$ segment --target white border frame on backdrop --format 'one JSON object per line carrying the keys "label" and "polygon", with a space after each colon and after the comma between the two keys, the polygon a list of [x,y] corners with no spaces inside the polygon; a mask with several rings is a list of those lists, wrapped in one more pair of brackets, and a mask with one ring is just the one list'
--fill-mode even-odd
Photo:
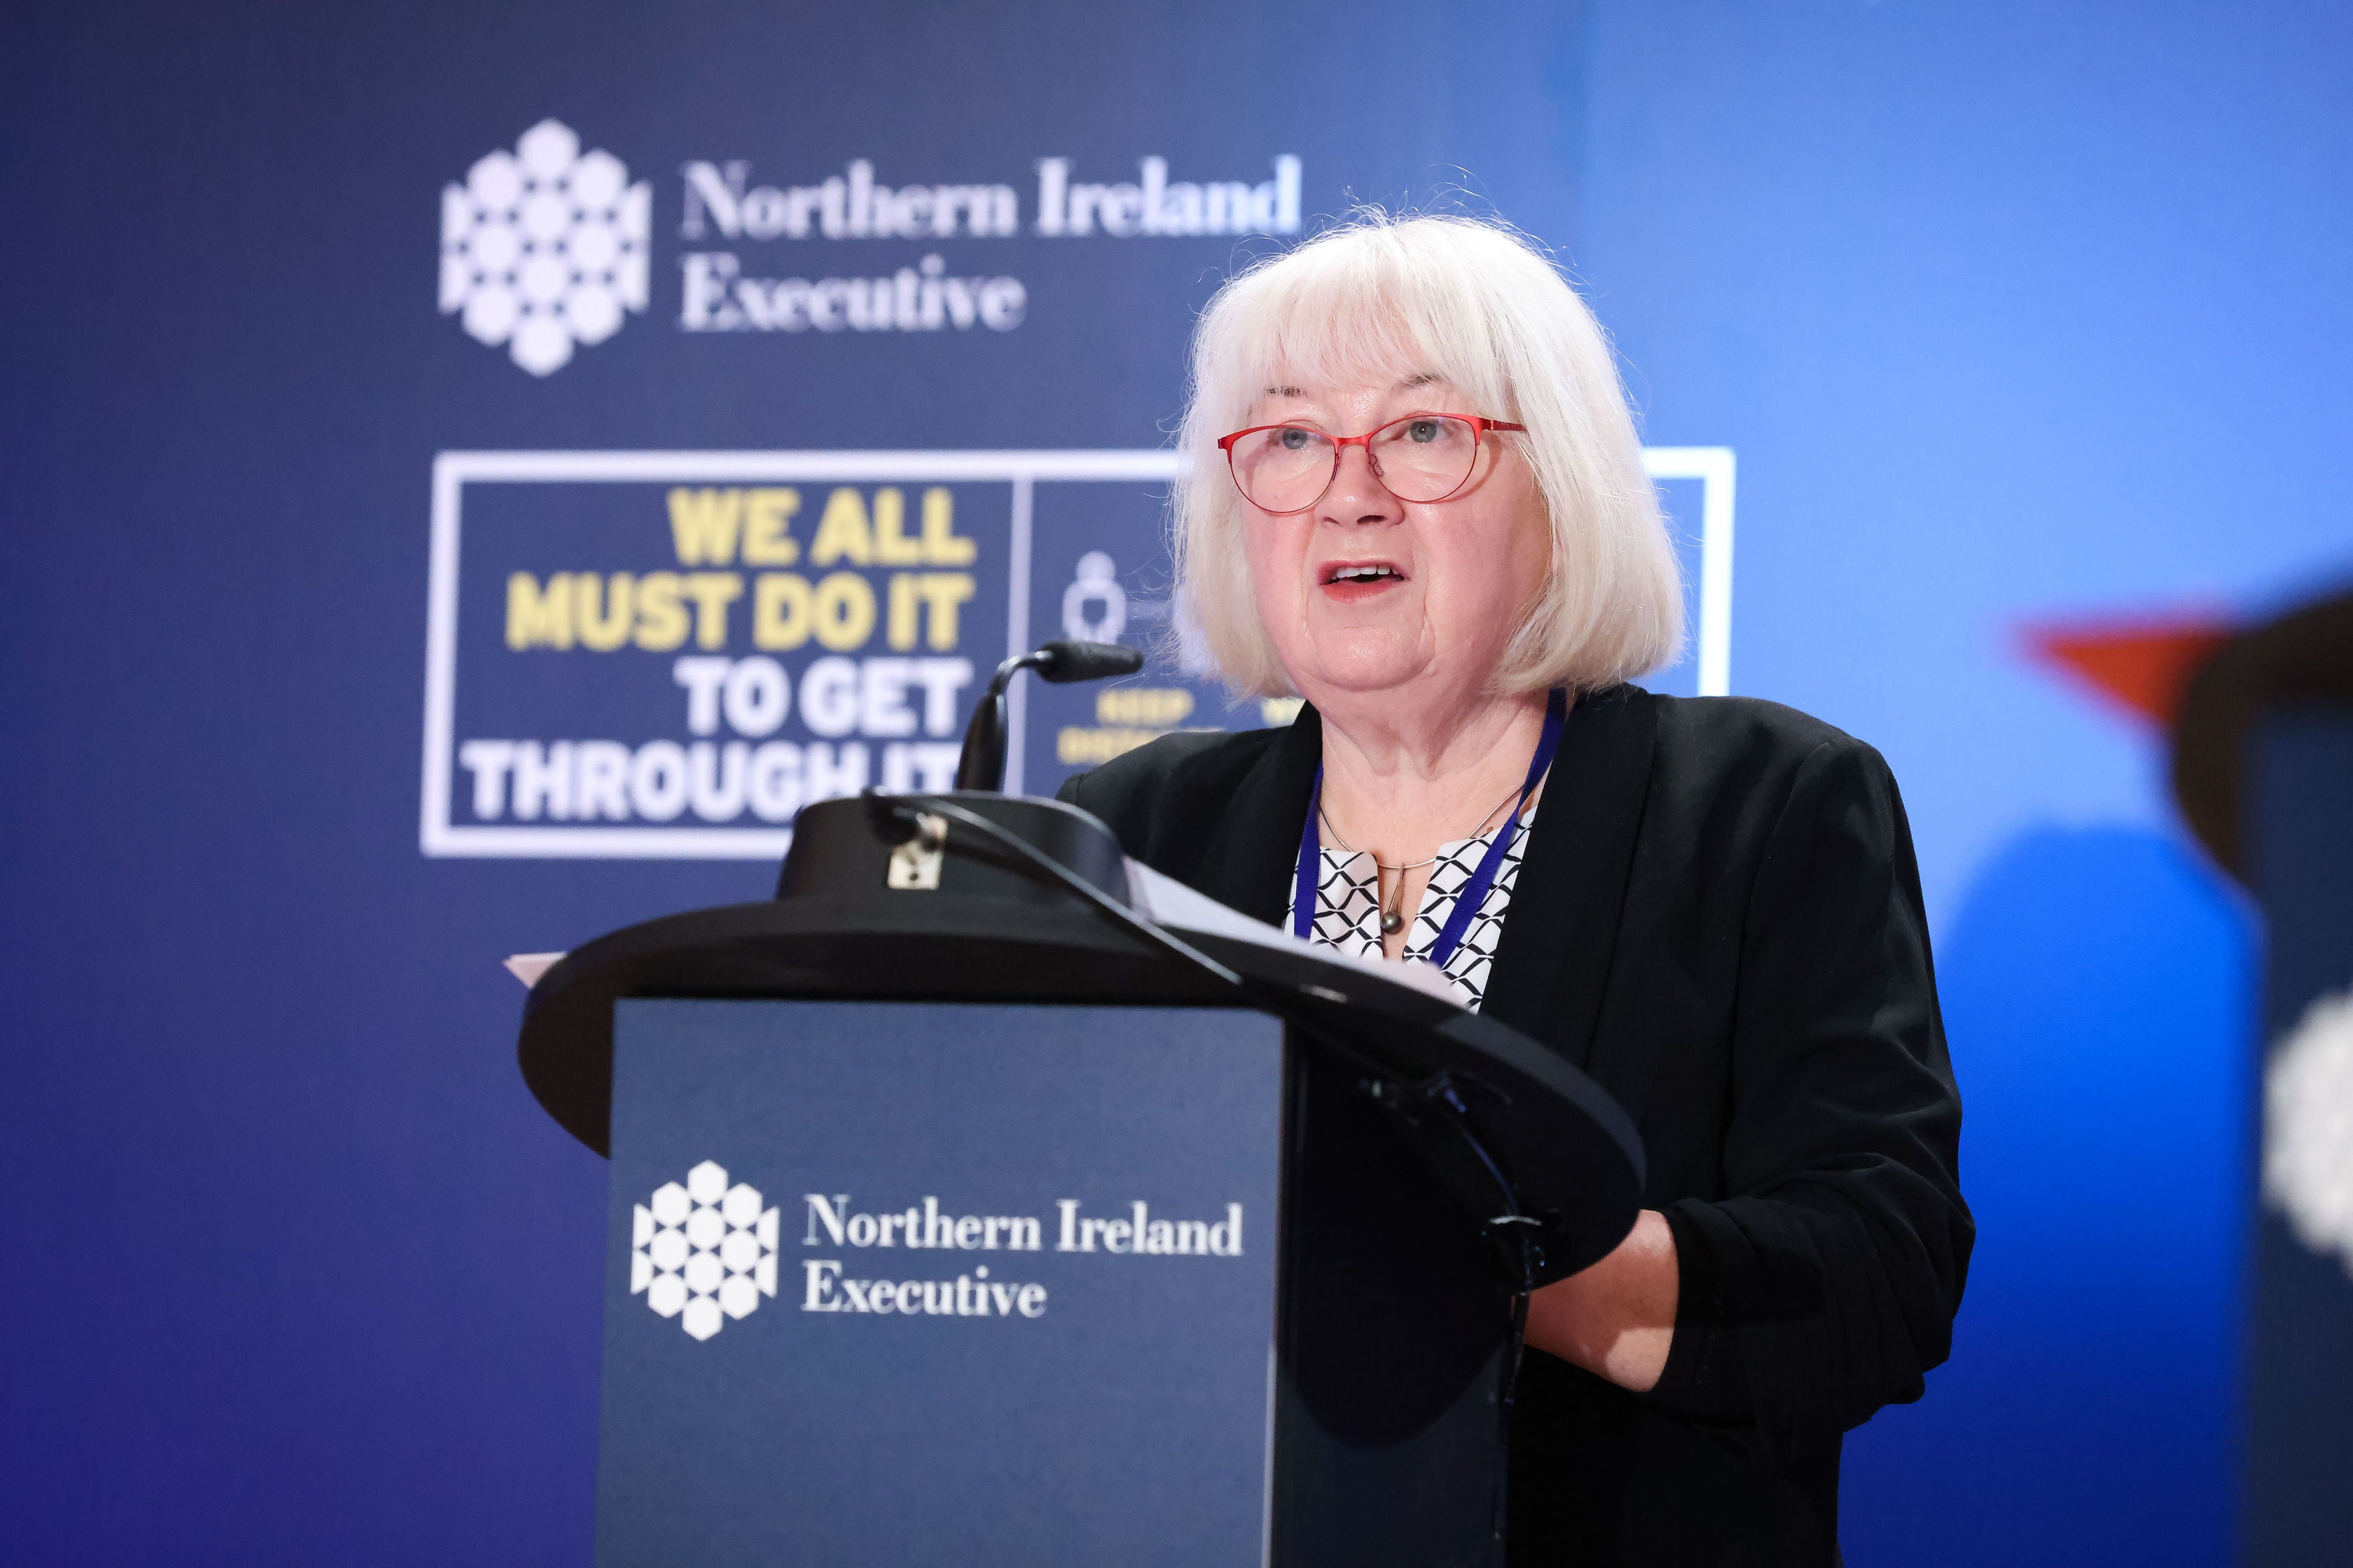
{"label": "white border frame on backdrop", "polygon": [[[450,451],[437,455],[433,467],[420,842],[425,856],[440,858],[779,859],[791,842],[791,828],[505,826],[453,824],[449,819],[463,489],[467,484],[510,482],[757,483],[774,481],[1008,483],[1012,489],[1008,603],[1009,654],[1029,651],[1031,499],[1037,482],[1167,481],[1176,475],[1181,458],[1173,452],[1134,450],[962,451]],[[1734,512],[1735,454],[1728,447],[1647,447],[1645,468],[1654,480],[1698,480],[1703,484],[1696,688],[1701,696],[1729,691]],[[1008,703],[1008,789],[1018,790],[1026,720],[1025,684],[1016,681]]]}

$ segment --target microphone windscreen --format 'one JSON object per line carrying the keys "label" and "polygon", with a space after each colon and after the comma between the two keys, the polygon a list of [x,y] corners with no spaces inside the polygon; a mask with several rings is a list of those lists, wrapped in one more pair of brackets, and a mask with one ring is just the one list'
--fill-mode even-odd
{"label": "microphone windscreen", "polygon": [[1085,681],[1134,673],[1142,668],[1145,660],[1142,651],[1116,645],[1071,639],[1059,639],[1043,644],[1039,651],[1052,654],[1050,661],[1036,668],[1039,677],[1052,683]]}

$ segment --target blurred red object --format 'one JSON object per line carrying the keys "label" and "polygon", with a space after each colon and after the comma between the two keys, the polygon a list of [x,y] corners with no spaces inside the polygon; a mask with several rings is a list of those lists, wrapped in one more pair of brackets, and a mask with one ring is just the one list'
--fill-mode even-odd
{"label": "blurred red object", "polygon": [[2178,715],[2188,682],[2199,667],[2234,635],[2233,625],[2219,615],[2189,617],[2029,626],[2023,636],[2034,656],[2087,685],[2113,703],[2162,727],[2169,728]]}

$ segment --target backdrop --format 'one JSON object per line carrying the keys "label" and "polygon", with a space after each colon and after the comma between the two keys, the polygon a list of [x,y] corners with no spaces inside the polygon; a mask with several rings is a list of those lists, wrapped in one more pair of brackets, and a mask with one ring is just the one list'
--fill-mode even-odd
{"label": "backdrop", "polygon": [[2029,657],[2030,631],[2258,614],[2335,576],[2348,555],[2353,25],[2328,6],[1819,1],[1255,6],[547,5],[95,6],[12,12],[0,40],[0,1245],[11,1263],[0,1301],[0,1553],[33,1562],[582,1563],[590,1546],[604,1167],[536,1110],[512,1063],[520,991],[496,962],[673,910],[763,896],[797,805],[865,783],[936,783],[977,682],[1011,645],[1081,628],[1155,647],[1141,681],[1025,700],[1018,765],[1032,790],[1158,729],[1280,719],[1204,681],[1169,623],[1157,515],[1190,319],[1223,277],[1362,200],[1501,213],[1552,246],[1619,342],[1708,635],[1660,684],[1789,701],[1880,745],[1905,787],[1927,880],[1982,1237],[1951,1364],[1850,1440],[1844,1533],[1855,1563],[2217,1563],[2230,1556],[2253,980],[2250,921],[2172,823],[2155,729]]}

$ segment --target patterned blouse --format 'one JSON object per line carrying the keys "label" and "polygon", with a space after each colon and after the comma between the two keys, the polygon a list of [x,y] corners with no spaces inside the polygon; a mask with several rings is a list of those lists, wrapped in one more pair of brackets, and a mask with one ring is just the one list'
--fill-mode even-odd
{"label": "patterned blouse", "polygon": [[[1352,954],[1376,958],[1384,956],[1380,928],[1379,872],[1372,853],[1343,850],[1328,843],[1323,846],[1312,941]],[[1443,970],[1470,1011],[1480,1008],[1504,919],[1535,816],[1533,804],[1525,816],[1482,905]],[[1483,835],[1440,847],[1419,909],[1407,931],[1403,958],[1426,963],[1460,897],[1504,824]]]}

